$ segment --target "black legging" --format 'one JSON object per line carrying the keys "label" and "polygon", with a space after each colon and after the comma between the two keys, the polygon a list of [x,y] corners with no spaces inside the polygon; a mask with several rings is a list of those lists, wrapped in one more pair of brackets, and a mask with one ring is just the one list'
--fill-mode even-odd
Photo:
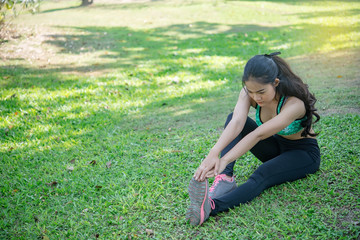
{"label": "black legging", "polygon": [[[320,153],[316,138],[305,138],[298,140],[289,140],[277,135],[275,135],[259,142],[250,150],[263,164],[259,166],[246,182],[229,193],[214,199],[215,209],[210,213],[213,215],[250,201],[260,194],[266,189],[273,186],[303,178],[310,174],[314,173],[319,169],[320,163]],[[235,146],[242,138],[255,129],[257,125],[249,116],[242,131],[221,153],[222,157]],[[235,161],[227,165],[223,173],[229,176],[233,175]],[[225,129],[232,117],[232,112],[228,117],[225,125]]]}

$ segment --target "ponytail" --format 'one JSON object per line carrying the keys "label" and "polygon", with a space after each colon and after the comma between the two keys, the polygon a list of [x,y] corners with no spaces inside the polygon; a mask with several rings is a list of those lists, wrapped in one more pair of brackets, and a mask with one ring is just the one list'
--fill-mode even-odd
{"label": "ponytail", "polygon": [[[276,92],[281,96],[293,96],[298,98],[304,102],[306,111],[306,118],[301,124],[304,129],[300,136],[304,137],[309,136],[317,136],[319,133],[311,133],[312,124],[319,121],[320,117],[315,107],[316,99],[314,95],[310,93],[307,85],[292,71],[290,67],[285,61],[285,60],[279,57],[280,52],[262,55],[257,55],[250,59],[246,65],[244,71],[243,82],[247,81],[251,77],[264,84],[273,83],[277,77],[281,81],[276,88]],[[313,116],[317,119],[313,122]]]}
{"label": "ponytail", "polygon": [[[312,125],[320,120],[320,116],[316,111],[315,104],[317,100],[313,94],[308,90],[308,85],[303,82],[300,77],[299,77],[293,72],[288,64],[281,58],[277,56],[273,56],[272,59],[276,64],[278,68],[278,79],[281,81],[277,88],[279,95],[289,96],[293,96],[298,98],[304,102],[306,111],[306,119],[302,123],[302,127],[304,127],[304,131],[300,135],[304,137],[308,136],[315,136],[319,134],[315,133],[310,133]],[[313,122],[313,116],[317,119]]]}

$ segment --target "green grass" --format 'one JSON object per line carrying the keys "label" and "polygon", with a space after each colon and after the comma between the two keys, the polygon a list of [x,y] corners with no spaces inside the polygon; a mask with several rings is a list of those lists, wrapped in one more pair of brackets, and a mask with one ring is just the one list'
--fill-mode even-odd
{"label": "green grass", "polygon": [[[78,8],[79,1],[44,1],[39,14],[23,14],[12,22],[19,35],[2,41],[0,47],[0,239],[142,239],[146,238],[167,239],[354,239],[360,238],[360,185],[358,179],[360,175],[359,58],[359,22],[360,4],[354,1],[151,1],[128,3],[98,0],[92,7]],[[305,179],[268,189],[252,202],[210,219],[200,227],[193,227],[185,222],[185,213],[189,203],[187,186],[193,172],[218,138],[227,115],[234,107],[241,84],[242,71],[247,59],[256,54],[281,50],[281,52],[318,98],[317,106],[322,117],[315,129],[322,132],[318,138],[322,155],[321,170]],[[261,163],[248,153],[236,165],[237,183],[244,182]]]}

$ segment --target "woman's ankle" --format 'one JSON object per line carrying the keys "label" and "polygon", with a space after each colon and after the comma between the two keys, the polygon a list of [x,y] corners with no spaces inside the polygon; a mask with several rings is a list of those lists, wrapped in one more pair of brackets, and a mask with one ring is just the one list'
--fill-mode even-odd
{"label": "woman's ankle", "polygon": [[224,181],[225,180],[230,181],[231,182],[233,178],[233,177],[226,174],[223,174]]}

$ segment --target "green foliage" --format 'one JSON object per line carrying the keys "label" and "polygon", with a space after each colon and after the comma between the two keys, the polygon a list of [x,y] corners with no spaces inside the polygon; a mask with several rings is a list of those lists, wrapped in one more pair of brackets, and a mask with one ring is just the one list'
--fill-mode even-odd
{"label": "green foliage", "polygon": [[27,10],[33,13],[34,13],[39,11],[40,1],[42,0],[1,0],[0,5],[0,24],[5,21],[5,17],[7,16],[7,12],[11,12],[14,16],[16,16],[22,11]]}

